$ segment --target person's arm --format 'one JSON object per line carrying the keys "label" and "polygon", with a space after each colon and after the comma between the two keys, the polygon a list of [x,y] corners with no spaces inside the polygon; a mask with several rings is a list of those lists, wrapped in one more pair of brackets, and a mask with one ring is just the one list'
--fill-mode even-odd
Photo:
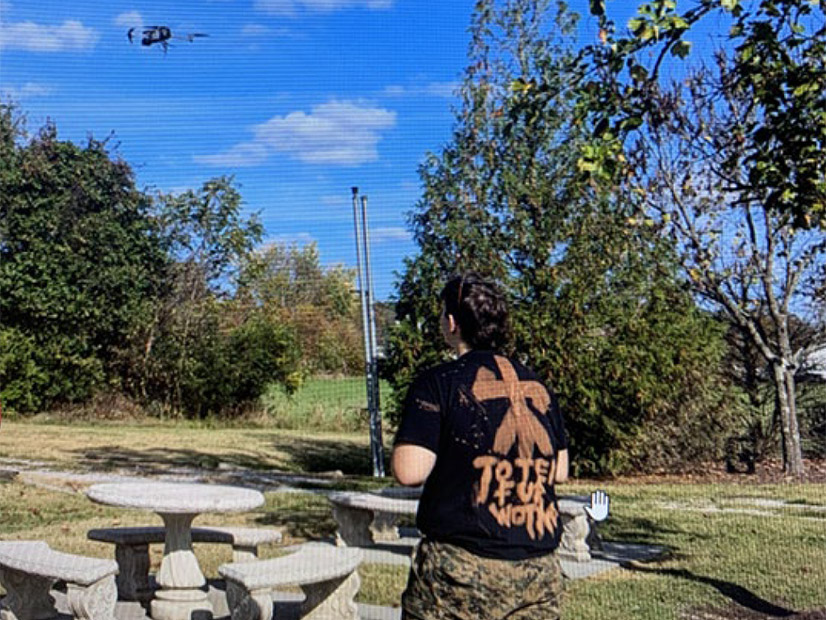
{"label": "person's arm", "polygon": [[567,481],[569,473],[569,463],[568,450],[564,449],[558,451],[556,459],[557,460],[554,481],[557,483],[563,483]]}
{"label": "person's arm", "polygon": [[400,443],[394,447],[391,459],[391,467],[394,478],[403,486],[417,486],[423,484],[433,469],[436,459],[436,454],[429,449],[413,444]]}
{"label": "person's arm", "polygon": [[391,469],[396,480],[403,486],[417,486],[423,484],[430,474],[435,464],[439,448],[442,405],[438,385],[431,373],[425,372],[414,381],[409,390],[403,406],[400,425],[396,435],[391,461]]}

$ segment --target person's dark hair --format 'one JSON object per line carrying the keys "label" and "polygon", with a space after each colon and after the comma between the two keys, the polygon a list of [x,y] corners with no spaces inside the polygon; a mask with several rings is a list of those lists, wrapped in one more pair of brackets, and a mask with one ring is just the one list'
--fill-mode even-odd
{"label": "person's dark hair", "polygon": [[508,309],[503,295],[495,285],[474,272],[469,272],[451,278],[444,287],[440,296],[444,304],[446,313],[453,316],[460,328],[463,340],[474,349],[498,350],[506,343],[508,335]]}

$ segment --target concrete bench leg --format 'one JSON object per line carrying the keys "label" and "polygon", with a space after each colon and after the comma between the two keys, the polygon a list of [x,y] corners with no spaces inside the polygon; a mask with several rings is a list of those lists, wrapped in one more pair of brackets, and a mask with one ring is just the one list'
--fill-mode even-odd
{"label": "concrete bench leg", "polygon": [[587,541],[589,536],[590,528],[587,516],[583,514],[574,516],[561,513],[560,516],[562,522],[563,530],[559,549],[557,553],[560,558],[572,560],[579,562],[585,562],[590,561],[591,557],[589,547]]}
{"label": "concrete bench leg", "polygon": [[250,546],[238,545],[233,545],[233,563],[242,562],[250,562],[258,559],[258,548],[254,545]]}
{"label": "concrete bench leg", "polygon": [[53,618],[58,613],[54,605],[54,599],[49,595],[49,591],[54,583],[52,579],[32,575],[5,567],[0,567],[0,581],[7,593],[6,597],[0,602],[0,620],[43,620],[47,618]]}
{"label": "concrete bench leg", "polygon": [[248,591],[243,585],[227,578],[226,585],[227,602],[232,620],[273,620],[273,602],[269,589]]}
{"label": "concrete bench leg", "polygon": [[67,584],[67,598],[69,607],[75,620],[114,620],[114,615],[117,598],[117,590],[114,576],[108,576],[89,586],[85,587],[70,583]]}
{"label": "concrete bench leg", "polygon": [[352,508],[334,504],[332,510],[334,518],[338,526],[335,543],[339,546],[371,546],[375,543],[370,527],[374,518],[372,511]]}
{"label": "concrete bench leg", "polygon": [[139,601],[144,602],[151,599],[153,591],[149,583],[150,560],[148,544],[117,544],[115,550],[115,558],[120,571],[116,577],[117,594],[120,599],[126,601]]}
{"label": "concrete bench leg", "polygon": [[397,515],[379,512],[375,514],[370,529],[374,540],[380,542],[397,541],[400,537],[397,525],[399,518]]}
{"label": "concrete bench leg", "polygon": [[339,546],[370,546],[378,542],[396,541],[400,538],[397,526],[398,515],[383,513],[361,508],[355,508],[334,504],[332,508],[333,516],[338,526],[335,543]]}
{"label": "concrete bench leg", "polygon": [[301,619],[306,620],[358,620],[358,609],[354,599],[360,587],[360,579],[358,573],[354,571],[350,575],[332,580],[300,586],[306,597],[301,609]]}

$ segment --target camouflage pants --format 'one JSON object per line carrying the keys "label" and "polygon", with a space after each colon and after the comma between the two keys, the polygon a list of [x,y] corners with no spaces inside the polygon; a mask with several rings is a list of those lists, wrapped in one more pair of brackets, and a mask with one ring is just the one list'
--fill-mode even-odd
{"label": "camouflage pants", "polygon": [[506,618],[512,620],[558,620],[560,616],[559,606],[562,588],[561,568],[555,554],[519,561],[496,560],[477,556],[457,546],[425,540],[421,542],[414,555],[406,590],[402,596],[402,620],[497,620]]}

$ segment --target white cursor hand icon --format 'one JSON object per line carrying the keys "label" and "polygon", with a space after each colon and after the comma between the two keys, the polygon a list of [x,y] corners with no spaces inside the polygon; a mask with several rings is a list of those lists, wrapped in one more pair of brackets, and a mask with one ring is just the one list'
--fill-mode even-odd
{"label": "white cursor hand icon", "polygon": [[603,491],[596,491],[591,494],[591,505],[584,508],[589,517],[596,522],[603,521],[608,517],[610,500],[608,495]]}

